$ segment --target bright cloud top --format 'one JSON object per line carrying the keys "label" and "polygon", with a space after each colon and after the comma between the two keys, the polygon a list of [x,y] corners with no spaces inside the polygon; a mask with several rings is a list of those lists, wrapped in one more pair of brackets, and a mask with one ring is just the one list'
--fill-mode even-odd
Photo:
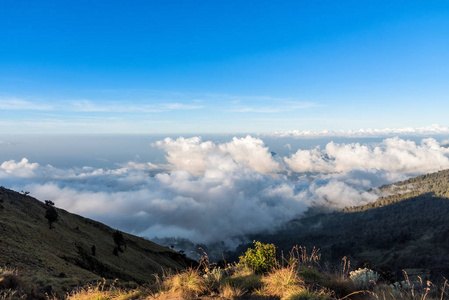
{"label": "bright cloud top", "polygon": [[264,142],[260,139],[247,136],[244,138],[236,138],[235,136],[231,142],[220,144],[216,144],[210,141],[203,142],[200,137],[195,137],[187,139],[181,137],[175,140],[167,138],[162,141],[158,141],[155,145],[163,150],[167,153],[166,157],[167,161],[173,165],[174,169],[179,170],[185,170],[195,175],[202,174],[207,170],[209,171],[213,170],[230,171],[236,170],[241,165],[246,166],[262,174],[272,174],[281,171],[281,165],[274,160],[268,148],[264,146]]}
{"label": "bright cloud top", "polygon": [[[354,143],[348,144],[328,143],[324,149],[298,150],[287,157],[274,157],[261,139],[248,136],[221,143],[204,141],[200,137],[159,140],[153,146],[165,150],[167,164],[157,165],[150,162],[144,163],[129,162],[112,169],[98,169],[90,167],[63,169],[31,162],[24,158],[19,162],[11,160],[0,164],[0,177],[10,188],[30,191],[32,195],[42,200],[51,199],[61,208],[99,220],[122,230],[144,236],[152,237],[177,236],[191,239],[195,242],[208,243],[224,241],[231,246],[235,246],[240,236],[274,228],[304,213],[312,205],[323,205],[334,208],[363,204],[375,200],[378,195],[365,191],[369,188],[404,179],[409,176],[449,168],[449,149],[441,146],[435,139],[423,139],[420,143],[393,137],[374,145]],[[318,173],[310,177],[308,172]]]}
{"label": "bright cloud top", "polygon": [[440,145],[436,140],[431,138],[422,140],[420,145],[412,141],[396,138],[386,139],[376,146],[362,145],[358,143],[344,144],[339,144],[332,142],[328,143],[323,151],[318,147],[311,150],[299,150],[289,158],[283,158],[290,169],[296,172],[319,172],[323,173],[345,172],[358,168],[376,169],[410,175],[431,172],[447,168],[449,168],[449,149]]}

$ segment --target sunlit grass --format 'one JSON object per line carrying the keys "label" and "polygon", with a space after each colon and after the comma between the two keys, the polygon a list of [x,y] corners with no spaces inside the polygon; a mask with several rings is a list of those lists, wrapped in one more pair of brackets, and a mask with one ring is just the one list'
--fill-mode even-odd
{"label": "sunlit grass", "polygon": [[[279,263],[271,271],[260,274],[243,264],[230,264],[226,266],[216,267],[209,263],[197,268],[190,268],[176,273],[164,272],[164,275],[155,275],[156,280],[149,278],[149,283],[145,286],[134,284],[121,285],[117,280],[113,282],[104,280],[100,282],[75,289],[64,296],[47,295],[48,300],[66,299],[71,300],[146,300],[150,299],[165,300],[198,299],[202,300],[221,299],[269,299],[292,300],[368,299],[387,300],[438,300],[449,299],[449,295],[447,291],[447,281],[441,286],[434,286],[431,282],[419,278],[412,281],[404,271],[406,280],[392,284],[380,281],[371,285],[366,284],[362,289],[356,287],[353,278],[347,275],[349,271],[348,262],[344,259],[340,270],[332,272],[319,267],[318,252],[313,252],[307,256],[301,255],[283,260],[284,265]],[[23,293],[8,286],[4,285],[7,289],[0,289],[0,300],[9,300],[27,298]],[[0,269],[0,282],[6,282],[4,278],[16,278],[20,282],[18,272],[13,269]]]}
{"label": "sunlit grass", "polygon": [[229,284],[224,284],[224,285],[220,287],[220,296],[225,299],[229,299],[231,300],[236,299],[240,299],[247,291],[243,288],[240,286],[232,286]]}
{"label": "sunlit grass", "polygon": [[267,275],[262,278],[263,285],[263,290],[266,295],[273,296],[277,296],[283,298],[287,295],[293,293],[299,292],[305,288],[305,284],[303,280],[301,280],[298,274],[296,269],[292,266],[281,268],[277,268],[268,273]]}
{"label": "sunlit grass", "polygon": [[168,288],[168,290],[175,293],[179,293],[183,298],[187,299],[191,299],[200,295],[208,290],[205,279],[201,275],[200,271],[197,269],[189,268],[183,272],[176,274],[170,276],[166,279],[165,284]]}

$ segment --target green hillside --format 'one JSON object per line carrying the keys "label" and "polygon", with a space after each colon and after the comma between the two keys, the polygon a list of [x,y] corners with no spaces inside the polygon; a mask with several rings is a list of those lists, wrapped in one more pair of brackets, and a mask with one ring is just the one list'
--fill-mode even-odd
{"label": "green hillside", "polygon": [[47,206],[34,198],[0,187],[0,267],[16,268],[27,282],[32,282],[42,292],[48,292],[62,290],[91,281],[104,278],[117,279],[126,282],[144,283],[154,279],[153,273],[161,274],[163,270],[174,269],[182,269],[194,263],[183,255],[142,238],[123,233],[124,240],[126,244],[122,246],[123,252],[113,253],[116,246],[113,237],[115,230],[101,223],[73,214],[61,209],[55,208],[59,217],[51,230],[45,217]]}
{"label": "green hillside", "polygon": [[385,195],[375,202],[362,206],[346,208],[340,211],[324,214],[319,214],[294,220],[285,226],[274,234],[260,234],[252,238],[279,245],[281,250],[287,251],[296,244],[320,248],[324,259],[337,263],[343,256],[348,256],[354,264],[371,266],[389,273],[393,276],[401,273],[401,269],[409,269],[416,274],[427,275],[437,281],[444,276],[449,277],[449,169],[435,173],[425,175],[381,187],[380,192]]}

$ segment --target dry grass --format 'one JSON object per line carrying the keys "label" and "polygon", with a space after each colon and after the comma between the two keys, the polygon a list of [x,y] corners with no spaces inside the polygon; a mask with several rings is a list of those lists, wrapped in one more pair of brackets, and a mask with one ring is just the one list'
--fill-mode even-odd
{"label": "dry grass", "polygon": [[18,274],[17,270],[8,268],[0,268],[0,290],[6,290],[10,289],[13,290],[19,288],[19,287],[22,283],[22,281]]}
{"label": "dry grass", "polygon": [[8,289],[10,290],[1,290],[0,293],[0,300],[9,300],[13,299],[16,293],[17,292],[12,290]]}
{"label": "dry grass", "polygon": [[446,290],[447,284],[447,280],[445,281],[443,286],[439,288],[435,288],[430,281],[423,281],[418,275],[418,281],[412,283],[404,270],[406,280],[400,285],[391,285],[381,284],[376,286],[372,294],[375,299],[382,300],[437,300],[449,299],[449,295]]}
{"label": "dry grass", "polygon": [[[1,249],[0,254],[0,269],[6,262],[19,270],[21,277],[28,287],[33,287],[35,294],[30,293],[34,291],[27,291],[29,297],[40,298],[45,297],[45,293],[56,294],[61,299],[75,285],[85,284],[103,278],[120,278],[137,282],[144,282],[150,279],[152,274],[160,272],[162,268],[181,269],[190,264],[190,260],[184,259],[180,254],[141,238],[127,234],[123,234],[128,244],[127,249],[118,257],[113,255],[114,243],[113,236],[114,230],[98,222],[84,218],[56,208],[60,219],[54,225],[54,229],[50,230],[45,215],[46,208],[45,204],[29,196],[22,195],[7,189],[0,189],[0,196],[2,216],[0,220],[1,231],[0,236]],[[101,276],[90,271],[90,269],[102,270]],[[92,255],[91,246],[96,245],[96,254]],[[78,266],[91,266],[85,269]]]}
{"label": "dry grass", "polygon": [[[67,295],[66,300],[71,300],[122,300],[141,299],[142,293],[140,290],[134,289],[128,289],[128,290],[116,287],[114,284],[107,286],[105,280],[104,280],[96,285],[89,285],[85,288],[74,291]],[[55,296],[54,299],[58,299]],[[116,283],[117,281],[113,282]]]}
{"label": "dry grass", "polygon": [[208,289],[206,283],[204,279],[201,275],[198,269],[189,268],[183,272],[167,277],[164,283],[172,293],[179,293],[183,298],[187,299],[191,299],[197,297],[201,294],[205,293]]}
{"label": "dry grass", "polygon": [[324,279],[321,283],[321,285],[331,291],[333,291],[333,293],[337,298],[341,298],[346,296],[356,291],[356,290],[351,280],[346,279],[342,279],[341,274],[324,274]]}
{"label": "dry grass", "polygon": [[292,248],[289,255],[290,263],[294,263],[298,265],[311,266],[315,265],[319,267],[321,259],[321,254],[319,253],[320,249],[318,248],[313,247],[312,251],[308,254],[307,252],[307,248],[304,246],[299,246],[297,245]]}
{"label": "dry grass", "polygon": [[312,292],[306,289],[301,289],[303,290],[286,293],[288,294],[283,297],[284,300],[326,300],[331,299],[330,295],[327,294],[323,292]]}
{"label": "dry grass", "polygon": [[262,276],[258,274],[255,274],[253,270],[242,265],[238,265],[233,267],[235,272],[230,276],[222,281],[224,285],[228,284],[232,286],[238,286],[248,291],[252,291],[258,289],[262,287]]}
{"label": "dry grass", "polygon": [[[446,290],[447,282],[440,286],[434,286],[431,282],[422,280],[410,280],[406,274],[406,280],[395,285],[389,285],[380,283],[366,290],[357,290],[347,274],[349,270],[349,261],[343,258],[340,270],[334,273],[320,271],[318,256],[315,250],[308,255],[304,248],[299,247],[295,249],[297,256],[289,260],[287,266],[283,267],[279,266],[265,275],[260,275],[241,264],[229,265],[225,268],[213,267],[206,258],[202,263],[203,268],[191,268],[178,273],[160,275],[154,274],[157,280],[151,280],[147,286],[138,286],[135,282],[122,285],[117,281],[108,281],[104,280],[96,285],[90,285],[71,292],[67,294],[46,296],[48,300],[66,299],[71,300],[142,300],[146,299],[169,300],[199,299],[204,300],[227,299],[231,300],[240,299],[321,300],[340,299],[405,300],[438,300],[449,299],[449,294]],[[0,288],[0,300],[9,300],[18,299],[25,296],[22,289],[14,289],[20,281],[17,271],[13,269],[0,269]]]}
{"label": "dry grass", "polygon": [[299,292],[305,288],[305,283],[300,279],[296,270],[292,265],[288,267],[280,268],[275,269],[262,278],[262,282],[264,283],[263,291],[265,295],[271,296],[275,296],[283,298],[289,294]]}
{"label": "dry grass", "polygon": [[226,284],[221,287],[220,288],[220,297],[231,300],[238,299],[240,299],[247,291],[243,288],[239,286],[232,286],[228,284]]}
{"label": "dry grass", "polygon": [[9,268],[0,268],[0,300],[12,299],[16,299],[21,297],[18,295],[23,295],[23,293],[17,291],[23,287],[23,282],[18,274],[17,270]]}

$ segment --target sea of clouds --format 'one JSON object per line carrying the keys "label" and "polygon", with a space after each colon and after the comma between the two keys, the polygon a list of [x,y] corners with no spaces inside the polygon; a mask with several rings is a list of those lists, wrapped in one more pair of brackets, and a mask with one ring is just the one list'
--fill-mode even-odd
{"label": "sea of clouds", "polygon": [[332,209],[363,204],[378,199],[377,191],[368,189],[417,175],[449,168],[449,149],[441,139],[429,138],[409,139],[397,137],[389,137],[366,143],[354,142],[346,143],[334,142],[331,137],[324,146],[293,149],[284,137],[275,137],[289,149],[288,155],[274,154],[264,142],[264,136],[253,136],[247,135],[220,142],[194,137],[165,138],[151,143],[149,147],[163,152],[166,160],[162,163],[129,161],[109,168],[85,167],[56,167],[23,158],[19,160],[4,160],[0,166],[0,185],[20,191],[29,191],[31,195],[43,201],[48,199],[55,202],[56,206],[81,215],[92,218],[124,231],[146,237],[182,237],[197,243],[207,244],[224,241],[230,247],[236,246],[245,235],[273,229],[294,218],[299,217],[312,206],[325,206]]}

